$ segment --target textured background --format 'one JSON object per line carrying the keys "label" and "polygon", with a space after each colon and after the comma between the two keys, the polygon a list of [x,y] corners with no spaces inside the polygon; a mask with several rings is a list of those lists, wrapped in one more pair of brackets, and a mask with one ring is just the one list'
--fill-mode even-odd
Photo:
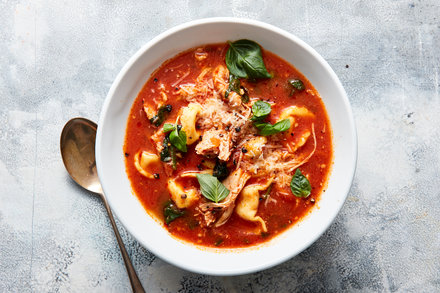
{"label": "textured background", "polygon": [[121,0],[112,4],[97,0],[76,1],[0,1],[0,292],[130,292],[130,286],[114,236],[100,201],[77,187],[67,176],[59,156],[59,135],[65,122],[74,116],[84,116],[96,121],[105,96],[113,80],[128,58],[154,36],[175,25],[198,18],[217,16],[234,16],[262,20],[293,33],[314,47],[333,67],[346,89],[353,108],[359,134],[359,160],[355,180],[347,201],[333,225],[314,245],[290,261],[266,271],[238,277],[211,277],[186,272],[162,261],[144,249],[121,227],[121,232],[137,271],[149,292],[316,292],[320,291],[337,292],[432,292],[440,290],[440,129],[439,67],[440,63],[440,5],[439,1],[343,1],[253,1],[249,0],[213,1],[136,1],[130,5]]}

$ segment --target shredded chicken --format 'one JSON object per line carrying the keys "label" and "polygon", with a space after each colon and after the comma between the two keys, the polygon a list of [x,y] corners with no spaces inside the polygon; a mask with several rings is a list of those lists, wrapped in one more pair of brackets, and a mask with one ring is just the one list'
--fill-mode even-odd
{"label": "shredded chicken", "polygon": [[220,96],[220,98],[223,98],[227,89],[229,85],[228,79],[229,77],[229,72],[226,67],[222,66],[224,65],[220,65],[215,68],[215,69],[213,73],[214,91],[215,89],[216,94]]}
{"label": "shredded chicken", "polygon": [[226,161],[228,160],[231,154],[233,144],[237,142],[239,138],[251,128],[251,123],[249,120],[251,113],[251,108],[241,107],[241,109],[231,110],[222,100],[215,98],[210,98],[203,105],[197,123],[202,132],[202,138],[196,147],[196,152],[201,155],[218,155],[219,159]]}
{"label": "shredded chicken", "polygon": [[232,214],[235,206],[235,202],[238,195],[241,191],[251,176],[247,173],[241,169],[237,169],[226,178],[223,182],[225,186],[230,192],[226,199],[219,203],[203,203],[199,205],[199,210],[203,215],[208,226],[212,224],[213,212],[215,209],[216,214],[220,214],[220,216],[216,222],[214,226],[218,227],[225,224]]}
{"label": "shredded chicken", "polygon": [[261,155],[256,159],[248,159],[244,158],[241,163],[241,168],[245,169],[255,177],[259,177],[276,175],[275,183],[283,186],[288,185],[293,171],[307,162],[312,157],[316,150],[316,137],[314,128],[314,124],[312,124],[312,134],[314,146],[312,151],[304,158],[299,158],[297,154],[289,152],[287,148],[274,148],[272,147],[268,148],[264,147]]}
{"label": "shredded chicken", "polygon": [[222,137],[218,136],[223,132],[222,130],[210,129],[203,132],[202,139],[197,145],[195,149],[198,155],[203,155],[207,156],[212,155],[218,155],[220,152],[220,145],[222,141]]}

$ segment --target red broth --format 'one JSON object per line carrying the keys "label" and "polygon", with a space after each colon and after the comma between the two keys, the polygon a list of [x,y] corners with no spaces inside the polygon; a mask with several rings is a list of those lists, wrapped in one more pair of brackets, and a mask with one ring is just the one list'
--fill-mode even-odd
{"label": "red broth", "polygon": [[[332,137],[330,123],[323,103],[318,93],[307,79],[289,63],[273,53],[263,50],[263,59],[267,69],[274,78],[250,82],[242,79],[242,84],[247,88],[250,97],[268,100],[273,103],[270,119],[272,123],[276,122],[282,109],[288,106],[304,106],[314,113],[314,117],[302,117],[295,120],[298,124],[293,133],[285,139],[296,140],[295,133],[301,133],[303,127],[309,127],[312,122],[315,128],[317,144],[315,153],[308,162],[300,167],[302,173],[307,176],[312,187],[311,195],[306,198],[294,197],[288,185],[281,189],[273,188],[270,193],[271,201],[260,200],[257,215],[264,219],[267,226],[267,232],[262,233],[257,223],[242,219],[234,212],[226,224],[219,227],[205,227],[196,216],[197,211],[192,207],[187,209],[185,215],[164,226],[173,236],[198,245],[225,248],[243,247],[265,242],[289,228],[304,217],[324,194],[332,163]],[[168,176],[161,164],[155,166],[156,179],[149,179],[140,174],[133,164],[133,156],[141,150],[157,153],[154,143],[151,138],[158,128],[150,123],[143,109],[143,101],[154,101],[160,91],[164,86],[168,93],[168,103],[175,109],[180,109],[189,103],[179,97],[178,88],[175,84],[189,68],[190,73],[181,80],[180,84],[194,81],[205,67],[215,67],[220,64],[225,66],[225,55],[228,48],[228,44],[213,44],[200,47],[209,55],[201,62],[194,57],[196,48],[183,52],[168,60],[152,74],[138,95],[131,109],[127,124],[124,148],[126,170],[134,192],[148,212],[160,221],[164,222],[163,208],[165,203],[171,199],[167,186]],[[196,170],[207,158],[195,153],[193,144],[180,160],[173,174],[177,174],[185,170]],[[291,88],[286,81],[292,78],[303,80],[306,90],[291,95]],[[186,178],[182,183],[186,186],[199,186],[196,178]],[[311,152],[314,144],[310,139],[300,150],[305,153]],[[176,120],[178,114],[178,110],[173,110],[168,117],[169,120]],[[252,179],[248,182],[255,182],[259,179]],[[285,196],[287,191],[291,196]]]}

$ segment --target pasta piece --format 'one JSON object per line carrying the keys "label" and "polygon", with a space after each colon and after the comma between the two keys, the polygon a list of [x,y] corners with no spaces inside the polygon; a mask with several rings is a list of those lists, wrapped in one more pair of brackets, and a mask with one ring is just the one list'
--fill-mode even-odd
{"label": "pasta piece", "polygon": [[182,126],[182,130],[186,132],[187,138],[187,145],[191,145],[192,144],[198,140],[201,134],[197,132],[196,127],[196,120],[197,116],[200,112],[202,109],[200,105],[195,103],[190,103],[188,106],[183,108],[182,113],[180,117],[180,119]]}
{"label": "pasta piece", "polygon": [[159,158],[156,154],[152,154],[145,151],[139,151],[134,157],[134,164],[137,170],[144,176],[148,178],[153,179],[154,178],[153,174],[149,171],[150,165],[160,162]]}
{"label": "pasta piece", "polygon": [[305,144],[310,136],[311,136],[311,132],[307,130],[308,131],[305,131],[294,145],[292,147],[289,143],[288,145],[288,149],[289,147],[290,152],[294,152]]}
{"label": "pasta piece", "polygon": [[264,146],[267,142],[267,138],[263,136],[259,136],[251,138],[248,142],[247,141],[244,145],[244,149],[245,148],[247,152],[243,155],[247,158],[258,158],[261,154]]}
{"label": "pasta piece", "polygon": [[[288,107],[283,110],[280,118],[283,119],[287,118],[287,116],[301,116],[305,117],[306,116],[313,117],[314,115],[312,112],[305,107],[291,106],[289,107]],[[284,115],[285,117],[282,116]]]}
{"label": "pasta piece", "polygon": [[[280,119],[289,119],[291,124],[290,129],[291,129],[296,126],[295,125],[295,117],[293,116],[302,117],[314,117],[314,114],[306,108],[302,107],[292,106],[285,109],[281,112]],[[304,145],[310,136],[311,135],[310,131],[305,131],[297,141],[298,142],[294,143],[291,141],[286,144],[287,148],[288,148],[289,152],[293,153],[298,149]],[[286,132],[287,136],[289,132]]]}
{"label": "pasta piece", "polygon": [[181,209],[190,207],[192,205],[199,200],[199,195],[196,189],[195,188],[191,188],[185,189],[183,187],[176,183],[174,179],[169,179],[167,188],[171,195],[172,200],[176,203],[177,207]]}
{"label": "pasta piece", "polygon": [[305,107],[289,106],[291,107],[286,108],[282,111],[280,116],[280,120],[287,119],[289,119],[291,124],[291,128],[295,125],[295,120],[294,116],[307,117],[312,117],[315,115]]}
{"label": "pasta piece", "polygon": [[260,223],[264,232],[267,232],[267,228],[265,223],[263,219],[255,214],[258,212],[259,200],[259,191],[263,191],[269,187],[273,180],[273,177],[264,184],[255,184],[247,186],[243,189],[238,198],[236,207],[235,212],[242,218],[249,221],[256,222]]}

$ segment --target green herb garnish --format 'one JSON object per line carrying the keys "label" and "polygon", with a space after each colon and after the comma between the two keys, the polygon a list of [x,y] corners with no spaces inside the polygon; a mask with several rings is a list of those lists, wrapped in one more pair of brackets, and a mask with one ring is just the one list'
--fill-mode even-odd
{"label": "green herb garnish", "polygon": [[301,80],[297,79],[292,79],[287,82],[291,85],[292,89],[290,94],[292,95],[297,91],[303,91],[305,88],[304,84]]}
{"label": "green herb garnish", "polygon": [[158,113],[153,117],[150,120],[151,123],[156,126],[160,126],[162,124],[166,117],[168,113],[170,113],[172,109],[172,106],[170,105],[164,105],[166,106],[162,106],[158,109]]}
{"label": "green herb garnish", "polygon": [[179,130],[179,127],[177,127],[172,131],[170,132],[169,137],[172,145],[182,152],[187,152],[187,147],[186,145],[187,141],[187,137],[185,131],[181,130]]}
{"label": "green herb garnish", "polygon": [[267,136],[279,133],[287,130],[290,128],[291,124],[289,119],[284,119],[272,125],[272,124],[265,122],[254,122],[254,126],[259,130],[259,134],[265,136]]}
{"label": "green herb garnish", "polygon": [[176,219],[184,215],[185,213],[185,211],[178,209],[178,208],[173,201],[169,200],[170,201],[167,201],[164,207],[163,211],[165,222],[167,225]]}
{"label": "green herb garnish", "polygon": [[163,127],[163,133],[167,133],[174,130],[175,128],[175,126],[173,124],[165,123]]}
{"label": "green herb garnish", "polygon": [[311,191],[311,186],[309,180],[303,175],[299,169],[296,169],[296,171],[291,181],[290,185],[292,193],[297,197],[307,197],[310,195]]}
{"label": "green herb garnish", "polygon": [[273,125],[269,123],[263,121],[267,118],[271,111],[271,107],[269,103],[259,100],[254,103],[252,107],[252,111],[253,115],[250,120],[254,121],[254,126],[259,130],[259,134],[265,136],[273,135],[274,134],[288,130],[290,128],[291,124],[289,119],[286,119],[279,121]]}
{"label": "green herb garnish", "polygon": [[229,98],[228,97],[232,91],[236,93],[241,96],[241,99],[243,103],[248,103],[249,101],[249,97],[247,89],[245,87],[241,86],[239,78],[235,76],[231,73],[229,76],[229,84],[228,88],[225,92],[225,98]]}
{"label": "green herb garnish", "polygon": [[[172,133],[177,130],[179,136],[180,132],[185,132],[181,131],[178,130],[182,128],[179,124],[176,128],[173,124],[167,124],[172,126],[174,130],[174,131],[170,133],[166,135],[165,136],[162,145],[162,150],[160,153],[160,157],[161,161],[166,162],[170,162],[171,160],[173,170],[176,170],[177,162],[177,156],[176,158],[177,149],[173,142],[172,142],[170,138]],[[164,125],[164,129],[165,131],[165,127],[170,127],[165,125],[168,125],[166,124]],[[185,144],[186,142],[186,133],[185,135]],[[186,143],[185,146],[186,148]]]}
{"label": "green herb garnish", "polygon": [[197,174],[196,176],[200,185],[202,195],[209,200],[210,200],[217,203],[222,200],[226,198],[229,195],[230,191],[215,177],[209,174]]}
{"label": "green herb garnish", "polygon": [[170,148],[170,153],[172,164],[172,169],[175,170],[176,170],[177,164],[177,160],[176,153],[177,153],[176,149],[172,144]]}
{"label": "green herb garnish", "polygon": [[233,91],[237,93],[238,94],[240,94],[240,82],[239,78],[232,74],[230,74],[229,77],[229,84],[228,88],[225,92],[225,98],[228,98],[229,94]]}
{"label": "green herb garnish", "polygon": [[241,99],[243,103],[248,103],[250,99],[249,100],[249,95],[247,89],[245,87],[241,86],[240,89]]}
{"label": "green herb garnish", "polygon": [[164,139],[162,145],[162,150],[160,153],[160,157],[161,161],[166,162],[168,162],[172,160],[170,152],[171,145],[168,134]]}
{"label": "green herb garnish", "polygon": [[239,78],[244,78],[253,80],[263,78],[270,78],[272,77],[268,72],[264,64],[264,63],[260,46],[255,42],[250,40],[243,39],[233,42],[229,42],[230,46],[226,54],[226,64],[231,74]]}
{"label": "green herb garnish", "polygon": [[271,106],[269,103],[259,100],[260,101],[256,101],[252,106],[252,111],[253,115],[250,120],[255,121],[261,121],[263,120],[270,114],[271,110]]}

